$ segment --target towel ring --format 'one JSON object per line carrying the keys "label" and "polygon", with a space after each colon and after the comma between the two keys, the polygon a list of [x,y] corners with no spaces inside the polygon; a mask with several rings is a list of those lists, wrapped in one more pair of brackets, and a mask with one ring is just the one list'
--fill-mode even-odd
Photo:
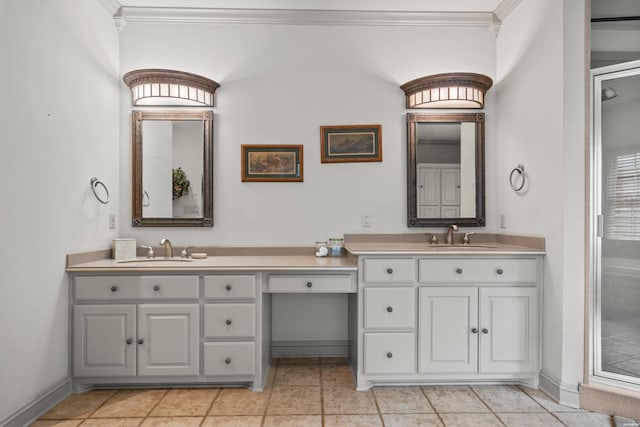
{"label": "towel ring", "polygon": [[[108,204],[110,199],[109,192],[105,184],[100,181],[95,177],[92,177],[90,180],[91,187],[94,194],[94,195],[100,203],[104,204]],[[99,196],[96,190],[99,186],[103,188],[103,189],[106,194],[106,198],[103,198]]]}
{"label": "towel ring", "polygon": [[[525,168],[523,164],[518,164],[511,172],[509,178],[510,185],[513,190],[517,192],[521,191],[524,187],[526,182]],[[518,177],[521,181],[519,186],[517,184]]]}

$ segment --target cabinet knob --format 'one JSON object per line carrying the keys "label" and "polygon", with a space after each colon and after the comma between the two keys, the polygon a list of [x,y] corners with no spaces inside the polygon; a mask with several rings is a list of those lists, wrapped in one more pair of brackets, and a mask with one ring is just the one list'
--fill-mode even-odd
{"label": "cabinet knob", "polygon": [[393,313],[393,307],[389,306],[386,308],[387,312],[391,313],[392,311]]}
{"label": "cabinet knob", "polygon": [[160,290],[160,286],[158,285],[154,285],[153,289],[155,290],[153,291],[158,291]]}
{"label": "cabinet knob", "polygon": [[306,285],[309,289],[310,288],[312,287],[312,282],[307,282]]}
{"label": "cabinet knob", "polygon": [[462,274],[463,271],[462,268],[457,268],[456,271],[457,274]]}
{"label": "cabinet knob", "polygon": [[478,333],[478,329],[476,328],[472,328],[471,331],[473,334],[477,334]]}
{"label": "cabinet knob", "polygon": [[132,338],[129,338],[126,340],[126,344],[129,345],[133,343],[133,339]]}
{"label": "cabinet knob", "polygon": [[231,325],[232,323],[231,319],[228,319],[225,321],[226,325]]}
{"label": "cabinet knob", "polygon": [[229,291],[233,288],[232,287],[231,284],[227,284],[225,287],[226,290]]}
{"label": "cabinet knob", "polygon": [[503,269],[500,268],[496,270],[496,272],[498,275],[502,275],[504,273]]}
{"label": "cabinet knob", "polygon": [[116,292],[118,290],[118,286],[114,285],[113,286],[112,285],[110,289],[112,292]]}
{"label": "cabinet knob", "polygon": [[137,343],[140,345],[144,344],[144,339],[140,338],[141,339],[138,339]]}
{"label": "cabinet knob", "polygon": [[393,356],[394,355],[390,352],[389,351],[386,355],[387,358],[391,359]]}
{"label": "cabinet knob", "polygon": [[389,274],[392,274],[393,273],[393,269],[392,268],[389,268],[385,271]]}
{"label": "cabinet knob", "polygon": [[225,360],[225,364],[229,365],[230,363],[231,365],[231,358],[226,358]]}
{"label": "cabinet knob", "polygon": [[481,330],[483,334],[488,334],[489,330],[486,328],[484,328]]}

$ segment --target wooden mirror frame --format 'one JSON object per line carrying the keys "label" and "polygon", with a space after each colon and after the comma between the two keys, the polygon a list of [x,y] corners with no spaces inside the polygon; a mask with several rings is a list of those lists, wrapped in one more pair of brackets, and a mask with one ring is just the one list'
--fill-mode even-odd
{"label": "wooden mirror frame", "polygon": [[[213,111],[134,111],[132,113],[132,203],[132,227],[213,227]],[[162,120],[166,121],[195,120],[202,120],[204,126],[203,143],[202,217],[190,218],[175,218],[143,217],[143,185],[142,180],[143,158],[142,153],[143,145],[142,124],[143,120]]]}
{"label": "wooden mirror frame", "polygon": [[[484,147],[484,113],[421,114],[408,113],[406,117],[407,125],[407,227],[420,227],[447,226],[454,224],[461,226],[485,226],[485,194]],[[475,177],[476,181],[475,204],[475,217],[465,218],[418,218],[417,198],[416,127],[417,123],[461,123],[463,122],[475,122],[475,160],[476,164]]]}

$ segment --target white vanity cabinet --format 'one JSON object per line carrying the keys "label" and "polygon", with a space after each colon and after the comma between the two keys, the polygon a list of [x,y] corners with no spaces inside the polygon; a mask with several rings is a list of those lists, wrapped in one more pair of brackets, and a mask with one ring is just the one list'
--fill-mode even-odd
{"label": "white vanity cabinet", "polygon": [[540,299],[542,257],[537,255],[497,255],[485,254],[461,255],[439,254],[431,256],[420,255],[408,256],[367,255],[358,258],[362,274],[359,282],[358,349],[358,389],[366,389],[376,384],[402,384],[460,382],[493,382],[497,381],[520,382],[537,386],[539,369]]}

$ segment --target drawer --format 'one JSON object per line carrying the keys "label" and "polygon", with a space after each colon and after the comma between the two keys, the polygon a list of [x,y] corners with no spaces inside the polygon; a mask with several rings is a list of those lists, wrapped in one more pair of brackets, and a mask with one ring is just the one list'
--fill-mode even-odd
{"label": "drawer", "polygon": [[407,287],[387,288],[364,288],[364,328],[414,328],[415,324],[415,293],[414,288]]}
{"label": "drawer", "polygon": [[364,372],[367,374],[411,374],[415,372],[415,337],[413,333],[364,333]]}
{"label": "drawer", "polygon": [[206,338],[221,338],[238,337],[242,338],[255,337],[255,304],[230,304],[205,304],[204,309],[204,333]]}
{"label": "drawer", "polygon": [[268,279],[267,292],[276,293],[356,293],[356,285],[355,276],[351,275],[269,275]]}
{"label": "drawer", "polygon": [[211,376],[223,376],[254,375],[256,362],[255,359],[255,343],[251,342],[208,342],[203,344],[204,348],[204,375]]}
{"label": "drawer", "polygon": [[537,263],[535,259],[502,259],[485,258],[481,259],[425,259],[419,260],[419,279],[421,283],[535,283],[537,279]]}
{"label": "drawer", "polygon": [[364,259],[364,282],[369,284],[382,283],[411,283],[415,281],[415,264],[414,259]]}
{"label": "drawer", "polygon": [[219,276],[204,276],[204,297],[208,299],[255,299],[256,295],[256,277],[253,275],[223,275]]}
{"label": "drawer", "polygon": [[89,300],[123,300],[150,299],[154,300],[171,299],[199,299],[199,276],[77,276],[74,280],[74,293],[76,301]]}

